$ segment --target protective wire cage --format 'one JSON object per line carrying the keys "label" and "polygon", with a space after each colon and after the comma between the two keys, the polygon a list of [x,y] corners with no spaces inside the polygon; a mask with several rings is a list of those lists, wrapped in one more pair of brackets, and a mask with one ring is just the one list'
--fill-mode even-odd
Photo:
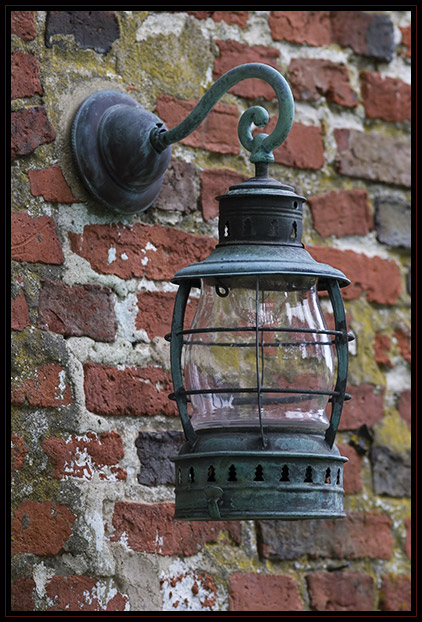
{"label": "protective wire cage", "polygon": [[[181,281],[176,299],[171,336],[171,357],[174,392],[170,397],[176,400],[187,441],[177,457],[173,458],[176,464],[176,518],[192,520],[255,518],[280,518],[289,519],[344,516],[342,505],[343,464],[347,460],[340,455],[334,443],[344,400],[351,397],[345,393],[348,361],[348,337],[344,307],[337,280],[327,279],[324,284],[330,298],[334,314],[335,329],[294,328],[289,326],[269,327],[259,321],[260,275],[255,275],[255,293],[251,292],[255,299],[255,322],[249,326],[215,326],[187,329],[183,327],[185,308],[193,281]],[[317,343],[323,347],[335,347],[337,354],[337,378],[333,390],[319,390],[308,387],[281,388],[264,386],[264,353],[267,348],[284,348],[288,341],[265,340],[269,332],[281,334],[300,332],[311,337],[316,334],[321,338]],[[236,386],[195,390],[184,389],[182,362],[182,347],[193,344],[206,347],[253,348],[255,353],[254,386],[240,388]],[[247,430],[222,428],[195,430],[192,425],[187,406],[190,400],[200,394],[205,395],[227,393],[234,395],[234,402],[253,405],[258,410],[258,425]],[[265,425],[262,408],[268,403],[281,405],[311,399],[317,395],[325,395],[332,406],[329,426],[323,434],[304,433],[299,430],[277,428]],[[253,339],[227,341],[221,340],[222,333],[253,335]],[[230,292],[216,281],[219,295],[224,297]],[[207,342],[196,338],[203,332],[214,337]],[[307,340],[292,343],[305,345]]]}

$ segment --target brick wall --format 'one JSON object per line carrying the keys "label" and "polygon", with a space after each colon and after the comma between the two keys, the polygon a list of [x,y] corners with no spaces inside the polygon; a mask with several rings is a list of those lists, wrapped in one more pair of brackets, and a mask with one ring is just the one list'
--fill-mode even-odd
{"label": "brick wall", "polygon": [[[411,14],[407,11],[190,11],[12,11],[8,16],[11,26],[11,317],[12,573],[11,604],[13,611],[410,611],[410,476],[410,315],[411,218],[410,213],[410,120]],[[304,242],[315,257],[344,271],[353,283],[344,291],[349,327],[357,339],[351,346],[349,391],[354,398],[345,405],[338,441],[349,461],[345,468],[345,518],[338,521],[182,523],[173,520],[173,471],[168,459],[181,445],[181,428],[173,403],[166,398],[171,389],[167,342],[175,287],[167,283],[177,269],[205,257],[215,244],[217,228],[215,196],[254,172],[236,137],[239,110],[258,100],[276,114],[271,88],[255,79],[241,83],[222,99],[201,128],[173,148],[173,157],[161,194],[149,211],[125,218],[104,211],[86,193],[77,176],[70,152],[69,133],[73,116],[84,97],[102,88],[116,88],[128,93],[171,127],[183,119],[215,78],[237,64],[256,61],[274,65],[289,79],[296,102],[296,119],[287,141],[276,151],[271,174],[307,196]]]}

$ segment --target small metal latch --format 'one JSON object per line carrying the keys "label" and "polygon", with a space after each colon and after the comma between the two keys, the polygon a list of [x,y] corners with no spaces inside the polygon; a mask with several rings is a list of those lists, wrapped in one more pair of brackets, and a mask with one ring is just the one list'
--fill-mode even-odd
{"label": "small metal latch", "polygon": [[204,490],[207,500],[208,509],[211,519],[216,520],[220,520],[221,516],[219,508],[218,503],[221,498],[223,494],[223,490],[217,486],[210,486]]}

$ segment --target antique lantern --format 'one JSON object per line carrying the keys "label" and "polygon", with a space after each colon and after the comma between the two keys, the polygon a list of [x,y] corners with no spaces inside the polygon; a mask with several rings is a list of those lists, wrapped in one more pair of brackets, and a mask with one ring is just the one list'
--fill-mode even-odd
{"label": "antique lantern", "polygon": [[[83,178],[97,199],[118,211],[129,213],[147,208],[159,191],[170,156],[170,145],[193,131],[225,91],[244,78],[259,77],[273,85],[279,104],[279,118],[273,133],[252,135],[252,123],[263,127],[268,121],[268,113],[260,107],[249,108],[239,121],[239,138],[255,166],[255,177],[230,188],[219,200],[219,243],[207,259],[179,270],[173,280],[178,286],[171,330],[171,363],[174,391],[171,397],[176,400],[186,440],[178,456],[174,457],[176,481],[176,518],[181,520],[280,519],[343,517],[343,458],[334,443],[346,393],[348,338],[344,308],[340,288],[350,283],[341,271],[315,261],[302,245],[302,206],[305,199],[290,186],[268,177],[268,164],[273,161],[272,151],[285,140],[293,122],[293,100],[288,84],[275,68],[253,63],[232,69],[215,83],[183,123],[168,131],[159,120],[123,94],[108,90],[90,97],[78,111],[73,130],[73,149]],[[184,326],[185,309],[191,289],[199,289],[199,300],[192,326]],[[335,326],[328,330],[319,302],[319,292],[326,292],[331,302]]]}

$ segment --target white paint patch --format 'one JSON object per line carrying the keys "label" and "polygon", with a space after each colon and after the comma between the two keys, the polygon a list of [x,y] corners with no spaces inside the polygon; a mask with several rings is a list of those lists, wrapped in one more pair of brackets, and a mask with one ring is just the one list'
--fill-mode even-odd
{"label": "white paint patch", "polygon": [[186,565],[179,561],[175,561],[167,570],[161,573],[161,589],[163,596],[163,611],[216,611],[221,610],[223,601],[218,595],[216,587],[211,577],[205,573],[192,570],[186,569]]}
{"label": "white paint patch", "polygon": [[116,261],[116,249],[113,247],[111,247],[108,252],[108,264],[110,264]]}
{"label": "white paint patch", "polygon": [[136,33],[136,42],[147,40],[148,38],[169,35],[169,33],[177,37],[180,36],[185,25],[187,15],[183,13],[177,13],[167,14],[161,11],[154,14],[149,14]]}
{"label": "white paint patch", "polygon": [[44,562],[42,562],[35,566],[33,572],[33,580],[34,578],[36,592],[39,598],[44,598],[45,594],[46,586],[48,582],[56,573],[53,568],[47,568],[44,564]]}

